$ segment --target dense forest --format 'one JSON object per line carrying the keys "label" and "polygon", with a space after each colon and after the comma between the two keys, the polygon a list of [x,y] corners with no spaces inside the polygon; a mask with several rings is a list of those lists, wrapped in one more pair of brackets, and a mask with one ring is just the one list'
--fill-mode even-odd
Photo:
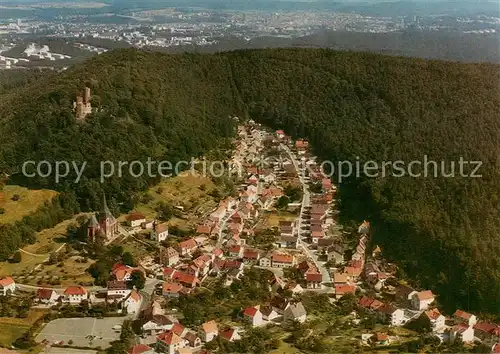
{"label": "dense forest", "polygon": [[[133,205],[134,192],[145,188],[150,180],[126,175],[99,182],[99,161],[104,160],[188,159],[227,142],[233,133],[232,114],[253,118],[269,126],[283,128],[294,137],[308,137],[319,157],[333,161],[398,161],[422,161],[424,155],[435,161],[475,161],[483,161],[482,178],[409,177],[349,178],[343,181],[340,191],[342,217],[356,220],[367,218],[373,222],[374,242],[382,246],[386,257],[402,265],[405,272],[422,286],[431,288],[440,295],[439,301],[451,310],[455,305],[468,310],[498,313],[500,293],[500,186],[498,161],[500,132],[499,67],[491,64],[465,64],[319,49],[274,49],[241,51],[213,54],[186,54],[171,55],[126,49],[107,53],[41,82],[29,86],[12,96],[4,95],[0,103],[0,170],[16,174],[25,160],[86,160],[89,166],[81,182],[74,185],[70,180],[56,185],[51,179],[33,179],[25,182],[36,186],[75,192],[82,210],[96,209],[103,191],[125,205]],[[74,97],[85,85],[93,88],[93,106],[99,109],[83,122],[76,122],[71,110]]]}

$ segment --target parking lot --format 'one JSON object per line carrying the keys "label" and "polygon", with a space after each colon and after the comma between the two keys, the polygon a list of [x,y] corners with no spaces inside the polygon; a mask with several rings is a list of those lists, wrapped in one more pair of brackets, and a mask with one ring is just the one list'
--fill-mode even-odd
{"label": "parking lot", "polygon": [[[52,343],[63,341],[65,345],[71,345],[83,347],[99,347],[104,348],[108,347],[110,342],[119,339],[120,334],[120,330],[113,329],[114,326],[122,324],[126,317],[109,317],[100,319],[92,318],[72,318],[58,319],[48,323],[36,337],[36,341],[39,342],[46,340]],[[72,343],[68,343],[71,339]]]}

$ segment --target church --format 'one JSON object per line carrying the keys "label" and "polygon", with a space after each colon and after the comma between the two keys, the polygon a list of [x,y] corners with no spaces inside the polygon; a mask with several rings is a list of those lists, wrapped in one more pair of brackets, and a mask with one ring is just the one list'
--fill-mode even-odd
{"label": "church", "polygon": [[112,239],[118,232],[118,223],[116,219],[112,214],[107,206],[106,197],[104,196],[102,208],[98,215],[98,220],[94,213],[90,218],[88,226],[87,235],[88,242],[92,243],[95,242],[96,238],[101,237],[106,241]]}

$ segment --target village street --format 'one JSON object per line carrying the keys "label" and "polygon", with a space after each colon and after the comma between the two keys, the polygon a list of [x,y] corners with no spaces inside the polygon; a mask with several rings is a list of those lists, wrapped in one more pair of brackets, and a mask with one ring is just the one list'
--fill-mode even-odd
{"label": "village street", "polygon": [[322,275],[322,283],[333,283],[328,269],[318,260],[317,254],[309,249],[307,244],[303,240],[305,230],[307,233],[308,221],[304,214],[310,206],[310,195],[309,186],[305,178],[305,171],[302,170],[296,157],[289,147],[281,143],[280,146],[289,156],[294,166],[297,173],[303,189],[303,195],[298,223],[298,233],[299,242],[304,252],[314,263]]}

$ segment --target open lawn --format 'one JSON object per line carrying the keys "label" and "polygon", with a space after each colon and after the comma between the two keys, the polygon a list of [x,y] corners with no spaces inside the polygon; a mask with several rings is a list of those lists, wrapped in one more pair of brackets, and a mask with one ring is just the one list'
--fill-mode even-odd
{"label": "open lawn", "polygon": [[[4,209],[4,214],[0,214],[0,224],[5,224],[17,221],[34,212],[42,205],[56,196],[57,192],[50,190],[30,190],[23,187],[12,185],[6,185],[0,193],[0,208]],[[12,200],[15,194],[19,196],[19,200],[16,201]]]}
{"label": "open lawn", "polygon": [[296,214],[287,212],[275,212],[273,213],[269,213],[265,218],[261,225],[262,228],[269,228],[278,227],[280,221],[291,221],[295,220],[298,216]]}
{"label": "open lawn", "polygon": [[[194,175],[191,173],[183,173],[178,176],[166,179],[149,190],[148,194],[153,199],[147,203],[141,203],[136,207],[136,211],[143,213],[149,219],[154,219],[157,215],[155,208],[159,202],[165,202],[175,207],[177,206],[185,208],[184,209],[182,218],[173,218],[168,222],[172,226],[177,226],[182,229],[187,229],[201,220],[200,216],[204,216],[211,211],[217,206],[217,202],[207,194],[216,187],[210,178]],[[126,216],[122,216],[118,221],[124,221]]]}
{"label": "open lawn", "polygon": [[[37,309],[33,309],[29,311],[27,318],[18,318],[0,317],[0,346],[6,347],[10,347],[13,342],[19,337],[25,333],[35,322],[45,314],[44,310]],[[0,354],[2,351],[0,348]]]}
{"label": "open lawn", "polygon": [[14,276],[14,277],[22,275],[27,275],[33,271],[37,265],[43,263],[47,257],[43,256],[35,256],[24,253],[21,252],[21,262],[17,263],[1,262],[0,265],[0,276]]}
{"label": "open lawn", "polygon": [[66,234],[67,227],[71,224],[76,222],[77,219],[81,216],[89,216],[91,213],[80,213],[72,218],[64,221],[58,224],[54,227],[50,229],[46,229],[36,234],[36,238],[37,240],[34,244],[25,246],[22,250],[35,254],[44,254],[48,256],[53,251],[59,248],[65,241],[67,235]]}

